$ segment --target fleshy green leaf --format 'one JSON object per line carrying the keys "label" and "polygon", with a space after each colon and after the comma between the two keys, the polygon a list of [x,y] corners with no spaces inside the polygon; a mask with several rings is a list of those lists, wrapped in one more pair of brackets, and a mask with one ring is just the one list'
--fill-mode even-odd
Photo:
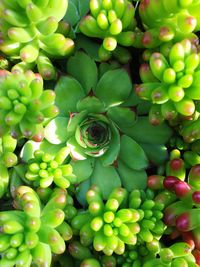
{"label": "fleshy green leaf", "polygon": [[124,129],[124,133],[129,136],[133,138],[136,142],[140,143],[159,144],[164,144],[169,140],[172,135],[172,129],[165,123],[159,124],[161,125],[154,126],[149,123],[149,121],[148,117],[138,117],[137,122],[132,127]]}
{"label": "fleshy green leaf", "polygon": [[96,61],[100,61],[99,57],[98,52],[100,46],[101,45],[97,43],[92,39],[87,37],[82,34],[77,34],[76,37],[76,46],[77,50],[83,49],[90,57]]}
{"label": "fleshy green leaf", "polygon": [[119,160],[118,161],[118,172],[121,178],[122,184],[128,191],[130,191],[134,189],[145,189],[147,184],[147,175],[145,171],[143,170],[134,170],[128,167],[123,161]]}
{"label": "fleshy green leaf", "polygon": [[116,69],[118,70],[114,70],[108,71],[103,75],[99,81],[95,90],[94,91],[95,95],[102,101],[104,102],[107,107],[115,106],[119,105],[125,101],[129,95],[132,88],[132,84],[130,78],[128,74],[125,70],[121,69]]}
{"label": "fleshy green leaf", "polygon": [[124,134],[121,138],[120,154],[119,156],[122,161],[130,168],[134,170],[140,170],[146,168],[148,165],[148,160],[141,146],[137,143],[131,138],[125,135]]}
{"label": "fleshy green leaf", "polygon": [[53,119],[47,124],[47,125],[44,130],[44,136],[50,143],[55,144],[59,144],[63,143],[67,141],[67,131],[68,123],[69,119],[65,117],[57,117]]}
{"label": "fleshy green leaf", "polygon": [[107,114],[109,118],[116,123],[119,128],[123,131],[123,128],[126,127],[130,127],[134,125],[136,120],[136,115],[134,110],[131,110],[131,108],[119,107],[111,107],[113,108],[109,108]]}
{"label": "fleshy green leaf", "polygon": [[69,116],[70,111],[71,112],[75,112],[77,111],[76,106],[77,102],[85,96],[85,94],[79,82],[71,77],[65,76],[64,76],[60,78],[55,88],[56,97],[55,102],[58,107],[60,111],[60,115]]}
{"label": "fleshy green leaf", "polygon": [[94,158],[89,158],[85,160],[75,161],[71,161],[70,163],[73,169],[73,174],[76,175],[77,179],[77,183],[84,181],[90,177],[94,169]]}
{"label": "fleshy green leaf", "polygon": [[89,96],[85,97],[86,98],[80,100],[77,104],[77,109],[79,112],[85,110],[86,110],[90,113],[101,113],[105,112],[105,108],[103,103],[97,98],[94,96]]}
{"label": "fleshy green leaf", "polygon": [[75,1],[69,0],[68,4],[68,8],[66,13],[63,19],[67,22],[72,26],[76,25],[76,24],[80,19],[79,11],[78,10],[78,6],[73,2]]}
{"label": "fleshy green leaf", "polygon": [[119,153],[120,147],[120,137],[119,132],[116,128],[112,123],[110,123],[111,135],[111,139],[109,145],[109,147],[105,154],[101,156],[100,160],[101,160],[103,165],[106,166],[112,165],[115,160],[116,160]]}
{"label": "fleshy green leaf", "polygon": [[104,167],[101,162],[100,160],[96,160],[95,165],[94,171],[91,177],[91,185],[93,184],[97,185],[100,189],[102,193],[104,199],[107,199],[109,195],[114,188],[122,186],[121,185],[121,181],[119,176],[116,170],[113,166],[108,166]]}
{"label": "fleshy green leaf", "polygon": [[162,164],[167,160],[169,156],[166,146],[162,145],[151,144],[147,144],[141,143],[140,145],[144,150],[146,154],[149,159],[150,162],[157,165],[158,166]]}
{"label": "fleshy green leaf", "polygon": [[97,86],[96,85],[98,77],[97,67],[94,61],[87,55],[83,52],[77,52],[74,56],[69,59],[67,65],[67,72],[80,82],[86,94],[88,94],[90,91],[92,89]]}
{"label": "fleshy green leaf", "polygon": [[84,0],[79,0],[79,12],[81,17],[85,16],[88,12],[89,10],[89,4],[90,0],[86,0],[82,1]]}
{"label": "fleshy green leaf", "polygon": [[85,151],[77,142],[75,138],[76,137],[71,137],[67,142],[67,147],[71,148],[70,149],[70,153],[71,157],[75,160],[85,160],[87,157],[85,153]]}

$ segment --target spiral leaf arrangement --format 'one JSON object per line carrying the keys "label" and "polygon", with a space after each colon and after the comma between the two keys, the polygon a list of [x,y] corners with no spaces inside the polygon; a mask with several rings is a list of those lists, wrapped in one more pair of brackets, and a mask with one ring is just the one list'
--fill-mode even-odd
{"label": "spiral leaf arrangement", "polygon": [[172,46],[168,45],[169,51],[165,55],[161,52],[156,52],[152,53],[149,59],[149,62],[141,66],[140,72],[141,78],[144,83],[136,86],[136,94],[143,99],[151,101],[153,103],[149,114],[151,123],[155,124],[159,123],[164,119],[171,121],[176,119],[178,115],[187,116],[192,116],[196,110],[194,101],[200,99],[199,88],[199,56],[197,51],[189,39],[185,39],[180,42],[176,43]]}
{"label": "spiral leaf arrangement", "polygon": [[0,10],[0,14],[1,18],[0,23],[1,39],[0,50],[12,60],[20,60],[23,62],[16,65],[17,68],[29,69],[36,64],[39,72],[45,80],[56,78],[56,72],[50,58],[62,57],[67,56],[73,51],[74,43],[70,38],[66,38],[62,33],[63,29],[68,27],[62,27],[62,22],[59,24],[66,12],[68,4],[68,0],[51,1],[53,0],[45,1],[25,1],[15,0],[11,2],[7,0],[1,1]]}
{"label": "spiral leaf arrangement", "polygon": [[0,78],[1,91],[0,94],[0,136],[10,133],[15,138],[21,137],[32,138],[37,141],[41,141],[43,137],[43,122],[45,118],[52,118],[58,114],[58,108],[54,105],[55,93],[51,90],[43,90],[43,81],[40,75],[36,74],[29,70],[24,73],[16,70],[11,72],[3,71],[2,75]]}
{"label": "spiral leaf arrangement", "polygon": [[40,201],[36,193],[30,187],[22,186],[16,190],[15,204],[16,210],[4,211],[0,212],[0,223],[1,227],[0,240],[0,250],[2,254],[2,257],[0,261],[1,266],[24,266],[29,267],[32,263],[38,266],[50,266],[51,262],[52,253],[57,254],[63,253],[65,249],[65,244],[64,240],[67,240],[71,238],[71,230],[68,224],[64,221],[65,215],[63,210],[66,206],[67,198],[66,192],[62,190],[55,190],[46,205],[42,209]]}

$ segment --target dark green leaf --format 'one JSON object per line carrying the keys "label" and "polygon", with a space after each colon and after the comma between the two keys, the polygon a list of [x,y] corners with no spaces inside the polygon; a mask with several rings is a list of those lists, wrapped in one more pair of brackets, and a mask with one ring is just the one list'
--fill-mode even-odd
{"label": "dark green leaf", "polygon": [[86,198],[86,194],[89,189],[91,185],[91,183],[90,179],[88,179],[84,181],[78,185],[76,193],[76,197],[78,201],[82,206],[86,206],[87,203]]}
{"label": "dark green leaf", "polygon": [[124,133],[129,136],[133,138],[136,142],[140,143],[159,144],[164,144],[169,141],[169,140],[172,135],[172,129],[165,123],[163,123],[157,126],[154,126],[149,123],[149,121],[148,117],[138,117],[137,122],[132,127],[124,129]]}
{"label": "dark green leaf", "polygon": [[81,18],[87,14],[89,10],[89,4],[90,0],[79,0],[79,13]]}
{"label": "dark green leaf", "polygon": [[96,159],[89,157],[91,158],[85,159],[87,160],[73,161],[73,159],[70,163],[73,169],[73,174],[77,176],[77,183],[84,181],[90,177],[94,169],[94,160]]}
{"label": "dark green leaf", "polygon": [[167,150],[166,146],[162,145],[151,144],[147,144],[141,143],[140,145],[144,150],[146,154],[149,159],[150,162],[157,165],[158,166],[162,165],[168,159],[169,155],[168,151]]}
{"label": "dark green leaf", "polygon": [[81,34],[77,34],[76,37],[76,49],[78,50],[83,49],[90,57],[96,61],[100,61],[99,57],[98,52],[100,46],[101,45],[97,43],[92,39],[87,37]]}
{"label": "dark green leaf", "polygon": [[121,138],[120,154],[119,156],[122,161],[130,168],[134,170],[141,170],[147,167],[148,165],[148,160],[143,150],[140,145],[136,143],[133,139],[125,135],[124,134]]}
{"label": "dark green leaf", "polygon": [[75,3],[76,1],[69,0],[68,4],[68,8],[66,14],[63,19],[67,22],[70,23],[71,26],[75,26],[76,24],[80,19],[79,11],[78,9],[78,5]]}
{"label": "dark green leaf", "polygon": [[88,94],[90,90],[97,86],[96,85],[98,77],[97,67],[94,61],[87,55],[83,52],[78,51],[73,57],[72,57],[68,60],[67,67],[67,72],[79,81],[83,88],[86,94]]}
{"label": "dark green leaf", "polygon": [[122,132],[124,127],[130,127],[134,125],[136,121],[136,116],[135,111],[130,108],[120,107],[111,107],[113,108],[109,108],[107,114],[110,119],[115,122]]}
{"label": "dark green leaf", "polygon": [[125,70],[121,69],[119,69],[115,70],[107,71],[100,79],[94,92],[97,97],[104,102],[107,107],[115,106],[119,105],[125,101],[129,95],[132,88],[132,84],[129,76]]}
{"label": "dark green leaf", "polygon": [[107,199],[109,195],[114,188],[119,187],[121,186],[121,182],[118,174],[116,170],[113,166],[109,166],[105,167],[103,166],[100,160],[96,160],[95,165],[94,171],[91,177],[91,185],[93,184],[97,185],[100,189],[102,193],[104,199]]}
{"label": "dark green leaf", "polygon": [[69,116],[70,112],[75,112],[77,111],[76,106],[77,102],[85,96],[85,94],[79,82],[71,77],[65,76],[64,76],[60,78],[55,88],[56,96],[55,102],[58,107],[60,111],[60,115]]}
{"label": "dark green leaf", "polygon": [[147,175],[145,171],[143,170],[134,170],[128,167],[123,161],[119,160],[118,163],[118,171],[121,178],[122,184],[128,191],[132,191],[134,189],[145,189],[147,184]]}

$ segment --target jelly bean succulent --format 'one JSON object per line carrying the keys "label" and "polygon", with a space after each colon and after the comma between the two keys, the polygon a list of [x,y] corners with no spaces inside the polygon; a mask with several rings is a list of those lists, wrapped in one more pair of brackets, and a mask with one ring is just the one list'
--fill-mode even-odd
{"label": "jelly bean succulent", "polygon": [[[123,185],[129,190],[137,187],[141,189],[145,188],[147,176],[145,170],[148,164],[148,159],[142,147],[142,143],[149,143],[154,139],[156,145],[164,144],[170,136],[172,131],[164,123],[159,130],[160,134],[158,138],[158,128],[156,132],[154,127],[149,127],[148,118],[144,117],[136,119],[136,113],[130,106],[129,102],[133,93],[131,80],[127,72],[122,68],[106,71],[102,69],[98,70],[96,65],[92,59],[82,52],[78,52],[75,56],[69,59],[67,71],[72,76],[62,76],[56,85],[55,89],[56,97],[55,101],[60,111],[59,115],[53,119],[46,125],[44,135],[48,142],[55,145],[65,145],[69,148],[72,159],[70,163],[77,178],[78,183],[85,181],[86,183],[97,184],[101,189],[104,197],[107,197],[113,188]],[[149,140],[143,141],[145,134],[143,130],[149,128]],[[136,131],[141,132],[138,136]],[[148,146],[144,148],[149,151]],[[137,139],[141,143],[137,144]],[[106,179],[108,175],[111,179]],[[89,177],[90,181],[86,181]]]}
{"label": "jelly bean succulent", "polygon": [[102,0],[90,0],[90,13],[82,19],[79,25],[81,32],[90,37],[94,37],[98,38],[103,39],[103,43],[99,50],[99,54],[100,58],[109,57],[110,52],[116,49],[117,45],[119,44],[123,46],[129,46],[133,45],[135,38],[134,32],[135,24],[134,15],[135,11],[134,7],[130,1],[126,0]]}
{"label": "jelly bean succulent", "polygon": [[65,250],[65,240],[71,239],[72,233],[70,226],[64,221],[65,215],[63,209],[65,208],[67,201],[67,195],[66,191],[59,189],[55,189],[46,205],[43,208],[40,201],[34,190],[26,186],[21,186],[16,190],[14,204],[16,210],[0,211],[0,223],[1,227],[0,238],[0,249],[1,253],[0,266],[24,266],[28,267],[33,265],[38,266],[50,266],[51,263],[52,253],[57,254],[62,254]]}
{"label": "jelly bean succulent", "polygon": [[185,39],[180,42],[168,46],[168,51],[165,55],[161,52],[155,52],[150,55],[149,62],[141,66],[140,72],[143,83],[135,87],[137,95],[143,99],[148,100],[152,102],[152,106],[149,113],[151,123],[156,124],[160,123],[164,119],[171,121],[176,119],[178,115],[185,116],[192,116],[196,110],[195,103],[196,99],[198,101],[200,97],[199,90],[199,55],[195,47],[194,47],[189,39]]}
{"label": "jelly bean succulent", "polygon": [[14,152],[14,151],[16,147],[17,143],[16,139],[14,139],[8,134],[7,134],[0,138],[0,198],[6,192],[9,182],[9,172],[8,168],[15,166],[17,163],[17,157]]}
{"label": "jelly bean succulent", "polygon": [[31,71],[22,72],[17,70],[10,72],[2,70],[0,80],[1,91],[0,92],[0,135],[1,137],[7,134],[11,134],[15,138],[25,137],[28,138],[32,138],[37,141],[41,141],[43,137],[43,123],[45,119],[55,117],[58,113],[58,109],[54,104],[55,94],[53,90],[43,90],[43,80],[40,75],[36,74]]}
{"label": "jelly bean succulent", "polygon": [[140,2],[139,9],[140,17],[144,26],[145,30],[144,34],[142,38],[142,43],[145,47],[152,48],[156,47],[166,42],[173,40],[180,40],[187,36],[192,36],[192,32],[197,32],[200,28],[200,23],[198,15],[200,5],[199,1],[179,1],[173,0],[169,2],[169,1],[162,0],[158,2],[155,0],[145,1],[147,0],[143,0]]}
{"label": "jelly bean succulent", "polygon": [[16,65],[20,68],[29,69],[37,65],[38,70],[45,80],[56,78],[56,71],[50,59],[60,57],[66,57],[73,51],[74,43],[70,38],[67,38],[62,34],[69,30],[69,26],[63,22],[60,22],[66,12],[68,4],[68,0],[44,1],[22,1],[18,0],[10,1],[6,0],[1,2],[0,9],[0,16],[1,18],[0,23],[1,39],[0,50],[10,58],[13,62],[20,61],[22,62]]}
{"label": "jelly bean succulent", "polygon": [[54,155],[47,153],[40,149],[34,151],[33,156],[29,159],[23,165],[21,164],[15,167],[16,171],[23,180],[34,187],[46,188],[50,186],[54,183],[58,187],[65,189],[76,182],[76,178],[72,172],[72,165],[65,163],[65,162],[69,154],[69,150],[67,147],[63,147]]}

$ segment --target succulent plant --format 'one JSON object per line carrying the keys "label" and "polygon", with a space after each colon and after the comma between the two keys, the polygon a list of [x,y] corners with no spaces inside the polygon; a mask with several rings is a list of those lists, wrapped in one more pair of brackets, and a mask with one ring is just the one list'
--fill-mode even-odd
{"label": "succulent plant", "polygon": [[0,139],[0,198],[6,192],[9,182],[9,173],[8,168],[12,167],[17,164],[17,157],[14,153],[17,143],[17,140],[13,139],[8,133],[1,138]]}
{"label": "succulent plant", "polygon": [[64,0],[34,1],[30,0],[26,1],[15,0],[11,2],[6,0],[2,0],[0,7],[0,14],[1,18],[0,23],[1,39],[0,50],[12,60],[23,62],[18,64],[17,63],[17,68],[31,69],[36,64],[39,72],[45,80],[56,78],[56,71],[50,59],[60,57],[66,57],[73,51],[74,43],[70,38],[66,38],[62,33],[69,28],[64,22],[60,22],[66,12],[68,4],[68,0]]}
{"label": "succulent plant", "polygon": [[140,229],[137,222],[140,218],[140,213],[136,209],[128,208],[123,208],[123,203],[126,199],[127,195],[127,191],[122,188],[117,188],[112,191],[104,205],[103,199],[99,190],[95,185],[87,192],[86,197],[89,205],[88,210],[75,216],[71,223],[73,229],[79,230],[80,240],[81,244],[85,246],[92,244],[96,251],[103,251],[104,254],[109,256],[115,253],[120,255],[124,253],[125,249],[125,244],[129,244],[132,245],[136,244],[137,239],[136,235]]}
{"label": "succulent plant", "polygon": [[66,163],[66,160],[69,154],[69,150],[67,147],[63,147],[54,155],[47,153],[40,149],[34,151],[33,155],[23,164],[19,164],[15,169],[21,179],[34,187],[47,188],[54,183],[57,187],[65,189],[76,182],[76,178],[72,172],[72,166]]}
{"label": "succulent plant", "polygon": [[145,47],[152,48],[160,46],[163,42],[167,42],[172,40],[179,41],[186,37],[192,36],[192,32],[197,32],[200,28],[200,21],[198,16],[200,7],[200,2],[195,0],[189,1],[179,1],[173,0],[169,2],[162,0],[158,2],[156,0],[152,0],[146,1],[147,0],[142,0],[139,5],[139,12],[141,20],[146,31],[143,36],[141,42]]}
{"label": "succulent plant", "polygon": [[90,13],[81,20],[79,26],[81,32],[90,37],[94,37],[98,38],[103,39],[103,43],[99,50],[99,54],[100,58],[109,58],[110,53],[115,50],[118,44],[125,46],[132,46],[135,40],[135,36],[134,32],[135,24],[134,16],[135,10],[133,4],[127,0],[113,0],[115,1],[107,0],[102,1],[98,0],[90,0]]}
{"label": "succulent plant", "polygon": [[[82,52],[79,52],[68,61],[68,73],[74,76],[62,76],[55,87],[56,99],[56,104],[60,111],[59,116],[49,122],[45,128],[45,137],[48,142],[55,145],[65,145],[70,149],[71,161],[73,172],[77,177],[77,183],[87,180],[90,176],[90,181],[86,181],[89,189],[89,183],[96,184],[101,188],[104,198],[108,195],[114,187],[121,186],[121,182],[129,191],[137,187],[141,189],[146,188],[146,173],[144,169],[148,166],[148,160],[142,148],[136,141],[143,143],[146,151],[152,149],[147,145],[154,140],[155,146],[166,142],[172,133],[165,124],[156,129],[149,124],[148,119],[144,117],[136,119],[135,111],[131,108],[129,103],[133,93],[130,77],[124,69],[105,70],[98,81],[98,68],[91,58]],[[149,134],[147,138],[145,132],[148,128]],[[113,165],[117,165],[116,169]]]}
{"label": "succulent plant", "polygon": [[65,250],[65,244],[64,240],[69,240],[72,236],[72,232],[70,226],[64,221],[65,217],[64,209],[67,202],[67,192],[61,189],[55,189],[46,205],[43,208],[40,201],[34,190],[26,186],[20,186],[16,191],[14,203],[16,210],[0,211],[0,224],[1,228],[0,239],[0,251],[1,255],[0,264],[2,266],[24,266],[28,267],[33,265],[40,266],[50,266],[52,259],[52,253],[57,254],[62,254]]}
{"label": "succulent plant", "polygon": [[31,71],[22,72],[18,70],[10,72],[2,70],[0,80],[1,89],[0,94],[0,135],[1,137],[7,134],[11,134],[14,138],[18,138],[22,137],[31,138],[37,141],[41,141],[43,137],[43,123],[46,118],[52,118],[58,114],[58,108],[54,105],[55,93],[51,90],[43,90],[43,80],[39,74],[35,74]]}
{"label": "succulent plant", "polygon": [[152,53],[149,59],[149,62],[141,66],[140,74],[143,83],[135,87],[137,95],[143,99],[148,100],[152,102],[152,106],[149,113],[150,120],[152,124],[159,124],[164,119],[171,121],[175,120],[178,116],[183,116],[187,117],[192,116],[195,112],[195,101],[200,99],[199,88],[199,56],[195,47],[188,38],[171,45],[169,43],[167,52],[163,55],[162,51]]}

